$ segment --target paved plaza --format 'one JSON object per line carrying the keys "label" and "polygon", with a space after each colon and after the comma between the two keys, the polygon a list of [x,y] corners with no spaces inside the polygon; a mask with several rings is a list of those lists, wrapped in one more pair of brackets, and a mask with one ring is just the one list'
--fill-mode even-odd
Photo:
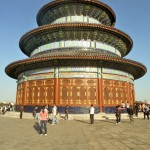
{"label": "paved plaza", "polygon": [[89,122],[89,120],[70,120],[66,121],[60,120],[58,124],[53,126],[49,122],[47,126],[48,128],[48,136],[38,134],[38,126],[36,120],[23,118],[23,119],[7,117],[0,115],[0,149],[3,150],[42,150],[40,149],[47,150],[142,150],[150,150],[150,120],[145,120],[141,118],[137,118],[134,123],[131,124],[128,119],[122,120],[121,124],[115,124],[115,120],[96,120],[92,126]]}

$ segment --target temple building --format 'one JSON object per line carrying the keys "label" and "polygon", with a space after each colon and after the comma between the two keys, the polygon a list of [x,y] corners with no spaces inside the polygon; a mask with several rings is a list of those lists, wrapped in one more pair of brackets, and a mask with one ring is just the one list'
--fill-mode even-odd
{"label": "temple building", "polygon": [[138,62],[123,58],[132,50],[133,42],[129,35],[115,28],[116,16],[113,10],[105,4],[96,0],[55,0],[47,4],[40,9],[36,17],[38,28],[32,30],[22,36],[19,43],[20,48],[23,53],[30,58],[27,59],[16,61],[8,65],[5,69],[7,75],[17,80],[17,86],[16,103],[18,107],[23,105],[26,112],[32,111],[35,106],[43,106],[48,105],[51,107],[54,103],[58,108],[59,112],[64,112],[65,105],[69,105],[69,113],[87,113],[91,104],[93,104],[96,110],[96,113],[103,112],[112,112],[115,106],[128,101],[132,105],[135,101],[134,80],[138,79],[143,76],[147,70],[145,66]]}

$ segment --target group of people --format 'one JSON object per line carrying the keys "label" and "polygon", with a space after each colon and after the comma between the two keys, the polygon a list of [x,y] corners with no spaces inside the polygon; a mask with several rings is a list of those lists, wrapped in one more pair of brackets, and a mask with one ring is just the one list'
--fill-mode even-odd
{"label": "group of people", "polygon": [[[135,114],[136,117],[138,117],[139,107],[137,103],[133,104],[135,105],[130,105],[128,101],[127,100],[126,105],[123,101],[122,105],[117,105],[115,111],[116,120],[116,124],[119,124],[121,121],[121,113],[125,111],[125,109],[128,115],[129,115],[130,123],[133,123],[134,121],[133,115]],[[144,119],[146,119],[146,116],[149,121],[150,109],[147,104],[144,104],[142,110],[144,115]],[[90,113],[90,123],[93,124],[94,122],[94,113],[95,109],[92,103],[89,113]]]}
{"label": "group of people", "polygon": [[[43,130],[44,128],[44,135],[47,135],[47,124],[49,120],[51,123],[51,125],[56,125],[58,121],[56,117],[56,116],[58,113],[57,106],[55,105],[53,105],[52,110],[51,109],[50,111],[48,106],[46,106],[41,109],[39,108],[41,107],[35,107],[34,112],[33,110],[34,119],[37,119],[38,121],[38,123],[40,128],[39,132],[41,136],[43,133],[42,129]],[[67,105],[65,109],[65,115],[64,117],[67,121],[68,119],[68,112],[69,114],[68,110],[69,106]]]}
{"label": "group of people", "polygon": [[[50,111],[48,106],[43,107],[42,109],[39,107],[35,107],[34,112],[33,110],[34,119],[36,119],[38,120],[39,128],[40,126],[39,132],[42,136],[43,132],[42,130],[44,129],[44,134],[47,135],[47,122],[50,120],[51,120],[51,125],[53,125],[57,124],[58,120],[57,120],[56,116],[58,113],[57,106],[55,105],[53,105],[52,110],[51,109]],[[128,114],[130,119],[131,124],[132,123],[134,122],[133,115],[136,114],[134,115],[138,116],[138,106],[136,103],[134,106],[129,104],[129,102],[128,101],[125,105],[123,101],[122,105],[117,105],[115,111],[116,120],[116,124],[119,124],[121,121],[121,113],[125,111],[125,109]],[[94,119],[95,109],[92,103],[91,106],[89,110],[90,118],[90,123],[93,124],[94,124]],[[145,119],[147,115],[147,119],[149,120],[149,116],[150,108],[145,104],[143,107],[144,119]],[[66,105],[65,110],[65,114],[64,119],[67,120],[68,120],[69,108],[69,107],[70,106]],[[23,106],[22,108],[21,106],[20,115],[20,119],[22,119]],[[50,118],[50,114],[51,114],[51,118]]]}
{"label": "group of people", "polygon": [[14,104],[10,104],[12,103],[6,105],[0,106],[0,111],[4,116],[7,111],[14,111]]}
{"label": "group of people", "polygon": [[118,105],[117,104],[115,112],[116,120],[116,124],[121,123],[121,113],[126,109],[130,119],[130,122],[133,123],[134,122],[133,115],[134,113],[133,106],[129,106],[125,108],[126,107],[120,107],[122,106]]}
{"label": "group of people", "polygon": [[[134,105],[130,105],[128,101],[125,106],[124,101],[121,106],[119,105],[116,106],[116,112],[115,110],[116,120],[116,124],[120,123],[121,121],[121,117],[122,109],[124,112],[125,108],[129,116],[131,124],[132,123],[134,122],[133,116],[135,113],[136,118],[137,116],[138,118],[139,106],[136,102]],[[146,117],[147,116],[148,121],[149,119],[149,117],[150,109],[147,104],[144,104],[142,108],[142,111],[144,115],[144,120]]]}

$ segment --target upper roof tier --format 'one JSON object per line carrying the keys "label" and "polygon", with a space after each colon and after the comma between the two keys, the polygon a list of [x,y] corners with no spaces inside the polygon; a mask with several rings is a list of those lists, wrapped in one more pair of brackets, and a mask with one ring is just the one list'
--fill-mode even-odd
{"label": "upper roof tier", "polygon": [[110,7],[103,3],[96,0],[56,0],[47,4],[40,9],[37,15],[37,24],[40,26],[48,24],[54,23],[57,19],[69,16],[84,16],[95,19],[96,20],[100,23],[107,26],[114,26],[116,21],[116,16],[114,12]]}

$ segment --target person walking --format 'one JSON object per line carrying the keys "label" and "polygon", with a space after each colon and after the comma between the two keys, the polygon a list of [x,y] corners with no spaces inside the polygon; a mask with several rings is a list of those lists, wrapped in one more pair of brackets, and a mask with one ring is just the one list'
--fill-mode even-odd
{"label": "person walking", "polygon": [[149,120],[149,107],[145,104],[143,111],[144,115],[144,120],[145,118],[146,115],[148,120]]}
{"label": "person walking", "polygon": [[52,109],[52,124],[50,125],[55,125],[57,122],[56,116],[57,114],[57,106],[56,108],[55,103]]}
{"label": "person walking", "polygon": [[45,111],[49,112],[48,111],[48,108],[49,110],[48,105],[45,106]]}
{"label": "person walking", "polygon": [[116,105],[115,117],[116,115],[116,124],[120,123],[121,121],[121,109],[119,104],[117,107]]}
{"label": "person walking", "polygon": [[138,103],[135,103],[134,108],[135,116],[138,117],[139,107]]}
{"label": "person walking", "polygon": [[125,104],[123,100],[121,106],[123,108],[125,108]]}
{"label": "person walking", "polygon": [[20,119],[22,119],[24,109],[23,106],[20,108]]}
{"label": "person walking", "polygon": [[91,124],[94,124],[94,117],[95,107],[94,109],[93,104],[91,104],[90,113],[90,120]]}
{"label": "person walking", "polygon": [[69,111],[68,110],[69,106],[67,105],[66,104],[65,111],[65,115],[64,119],[67,120],[68,120],[68,115]]}
{"label": "person walking", "polygon": [[3,115],[5,115],[6,110],[6,106],[4,105],[3,104],[2,111]]}
{"label": "person walking", "polygon": [[39,106],[36,111],[36,118],[38,121],[39,126],[41,126],[40,121],[41,123],[40,116],[41,108]]}
{"label": "person walking", "polygon": [[47,124],[48,112],[44,110],[46,108],[43,108],[40,113],[40,135],[42,135],[42,130],[44,127],[44,134],[47,135]]}
{"label": "person walking", "polygon": [[126,109],[129,116],[130,114],[129,113],[130,105],[128,100],[126,103]]}
{"label": "person walking", "polygon": [[130,106],[129,109],[129,113],[130,123],[133,123],[134,121],[133,117],[134,111],[133,106]]}
{"label": "person walking", "polygon": [[38,117],[39,113],[39,108],[40,107],[36,106],[34,112],[34,119],[38,119],[39,115]]}

